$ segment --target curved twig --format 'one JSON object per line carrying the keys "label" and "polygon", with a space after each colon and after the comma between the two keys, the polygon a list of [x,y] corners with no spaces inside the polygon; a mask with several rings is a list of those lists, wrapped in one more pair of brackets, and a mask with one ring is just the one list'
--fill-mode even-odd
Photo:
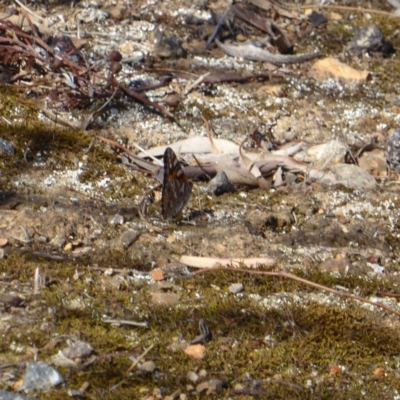
{"label": "curved twig", "polygon": [[315,288],[333,293],[343,297],[346,297],[351,299],[360,301],[383,309],[387,311],[400,317],[400,312],[397,311],[379,302],[374,302],[365,298],[342,291],[325,286],[297,276],[293,274],[287,272],[281,271],[259,271],[242,269],[238,268],[224,267],[218,267],[216,268],[206,269],[202,269],[198,271],[194,272],[194,275],[199,275],[207,272],[218,271],[226,271],[246,273],[258,275],[275,276],[289,279],[294,280]]}

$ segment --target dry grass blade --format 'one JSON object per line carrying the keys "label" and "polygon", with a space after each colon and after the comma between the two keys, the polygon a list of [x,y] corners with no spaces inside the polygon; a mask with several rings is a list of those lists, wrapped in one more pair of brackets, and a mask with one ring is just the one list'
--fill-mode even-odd
{"label": "dry grass blade", "polygon": [[231,8],[231,7],[232,6],[228,5],[223,14],[219,19],[219,20],[212,34],[209,38],[206,44],[205,49],[207,50],[209,46],[217,36],[220,29],[224,23]]}
{"label": "dry grass blade", "polygon": [[188,82],[188,83],[185,89],[184,94],[185,96],[193,89],[198,85],[202,83],[205,77],[206,78],[209,74],[210,76],[210,72],[207,72],[199,77],[193,82]]}
{"label": "dry grass blade", "polygon": [[212,137],[212,133],[208,122],[206,118],[203,116],[201,116],[202,119],[206,127],[208,137],[210,141],[212,152],[213,154],[217,154],[219,155],[223,153],[221,151],[215,143]]}
{"label": "dry grass blade", "polygon": [[18,0],[15,0],[16,3],[24,10],[36,18],[41,23],[43,22],[43,18],[38,15],[35,13],[25,5]]}
{"label": "dry grass blade", "polygon": [[139,363],[141,359],[145,357],[148,352],[156,345],[154,344],[150,345],[135,361],[128,369],[126,372],[127,375],[138,363]]}

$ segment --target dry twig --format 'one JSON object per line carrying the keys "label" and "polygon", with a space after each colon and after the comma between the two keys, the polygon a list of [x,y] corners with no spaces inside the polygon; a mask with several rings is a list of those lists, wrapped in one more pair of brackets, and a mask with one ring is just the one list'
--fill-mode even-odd
{"label": "dry twig", "polygon": [[310,286],[314,287],[320,290],[325,291],[336,294],[340,296],[345,297],[363,302],[383,309],[387,311],[400,317],[400,312],[397,311],[379,302],[375,302],[367,299],[360,296],[351,294],[346,292],[328,287],[311,281],[297,276],[293,274],[287,272],[281,271],[259,271],[242,269],[238,268],[224,267],[218,267],[214,268],[203,269],[195,272],[194,271],[194,275],[199,275],[207,272],[222,271],[227,271],[245,273],[257,275],[271,276],[285,278],[297,281]]}

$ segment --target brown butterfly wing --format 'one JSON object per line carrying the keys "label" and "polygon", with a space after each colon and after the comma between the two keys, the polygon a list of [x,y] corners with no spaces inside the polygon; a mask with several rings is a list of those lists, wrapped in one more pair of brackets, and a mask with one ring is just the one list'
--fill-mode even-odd
{"label": "brown butterfly wing", "polygon": [[192,188],[192,183],[188,182],[183,170],[174,152],[171,148],[167,148],[164,154],[164,178],[162,194],[162,215],[164,219],[174,219],[178,217],[186,204],[191,194]]}

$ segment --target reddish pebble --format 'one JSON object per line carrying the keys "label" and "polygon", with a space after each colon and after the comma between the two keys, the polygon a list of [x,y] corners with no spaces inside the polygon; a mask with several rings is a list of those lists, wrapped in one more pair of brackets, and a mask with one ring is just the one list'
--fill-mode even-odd
{"label": "reddish pebble", "polygon": [[160,281],[165,279],[163,271],[161,269],[157,269],[152,271],[151,276],[154,281]]}

